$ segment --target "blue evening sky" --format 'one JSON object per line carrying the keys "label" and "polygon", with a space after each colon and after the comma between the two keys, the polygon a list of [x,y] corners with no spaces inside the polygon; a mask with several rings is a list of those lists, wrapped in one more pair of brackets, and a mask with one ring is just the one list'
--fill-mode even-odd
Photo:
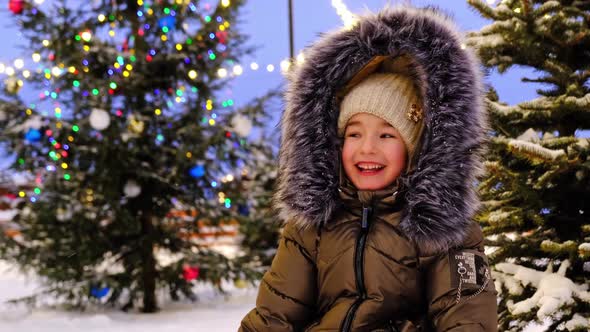
{"label": "blue evening sky", "polygon": [[[279,68],[280,61],[288,57],[289,51],[288,26],[288,0],[248,0],[237,27],[250,36],[250,45],[257,47],[254,56],[243,59],[242,64],[244,71],[242,75],[236,78],[230,88],[226,89],[223,93],[232,96],[238,106],[246,103],[254,97],[263,95],[269,89],[279,87],[284,81]],[[337,29],[342,26],[342,22],[330,0],[293,0],[294,14],[295,47],[296,53],[317,39],[319,33]],[[536,98],[535,90],[540,85],[520,82],[521,76],[534,75],[530,69],[514,68],[501,76],[494,71],[485,79],[498,90],[501,100],[511,104]],[[24,43],[16,27],[16,20],[12,13],[7,10],[8,0],[0,11],[0,20],[2,47],[0,51],[0,62],[9,65],[18,57],[30,59],[30,54],[25,53],[16,46]],[[408,1],[417,6],[434,5],[444,9],[453,15],[463,30],[477,30],[490,22],[483,19],[462,0],[431,1],[423,0]],[[389,3],[395,4],[402,1],[382,0],[342,0],[352,12],[361,12],[367,9],[375,11]],[[257,62],[261,67],[256,71],[250,69],[250,62]],[[277,68],[271,73],[265,69],[268,64],[273,64]],[[269,128],[275,127],[276,123],[269,123]],[[0,74],[0,79],[5,79],[4,74]],[[0,165],[4,158],[0,158]]]}

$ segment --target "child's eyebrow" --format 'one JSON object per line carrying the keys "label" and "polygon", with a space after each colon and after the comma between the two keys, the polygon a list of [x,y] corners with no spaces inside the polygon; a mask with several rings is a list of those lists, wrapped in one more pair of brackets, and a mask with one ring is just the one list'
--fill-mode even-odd
{"label": "child's eyebrow", "polygon": [[352,121],[347,124],[347,128],[348,127],[356,125],[360,125],[361,124],[360,121],[356,120]]}

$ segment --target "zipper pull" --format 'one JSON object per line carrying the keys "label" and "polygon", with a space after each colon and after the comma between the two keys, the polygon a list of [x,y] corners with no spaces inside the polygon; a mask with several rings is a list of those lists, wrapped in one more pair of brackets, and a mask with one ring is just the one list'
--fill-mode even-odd
{"label": "zipper pull", "polygon": [[363,207],[362,216],[362,220],[361,227],[364,231],[365,230],[368,228],[368,223],[369,215],[371,212],[371,208],[369,207]]}

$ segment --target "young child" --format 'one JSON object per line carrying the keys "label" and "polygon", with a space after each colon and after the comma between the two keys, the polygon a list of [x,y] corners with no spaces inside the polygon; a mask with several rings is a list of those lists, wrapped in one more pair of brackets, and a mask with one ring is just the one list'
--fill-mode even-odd
{"label": "young child", "polygon": [[483,247],[481,228],[471,219],[477,207],[474,183],[479,167],[486,126],[482,102],[482,86],[477,60],[462,46],[457,30],[451,21],[434,9],[418,9],[405,6],[385,9],[362,17],[353,28],[326,35],[306,52],[306,60],[292,75],[287,95],[287,108],[282,120],[282,136],[276,204],[286,222],[273,264],[262,280],[255,308],[242,321],[240,331],[497,331],[496,293]]}

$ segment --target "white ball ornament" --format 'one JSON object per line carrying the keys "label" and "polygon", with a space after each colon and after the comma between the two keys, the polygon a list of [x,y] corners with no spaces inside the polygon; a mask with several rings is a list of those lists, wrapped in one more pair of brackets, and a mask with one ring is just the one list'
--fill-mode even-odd
{"label": "white ball ornament", "polygon": [[244,137],[248,136],[250,133],[252,129],[252,121],[248,118],[242,115],[238,114],[232,118],[231,123],[232,126],[234,130],[239,136]]}
{"label": "white ball ornament", "polygon": [[89,120],[91,126],[96,130],[103,130],[107,128],[110,124],[110,117],[109,113],[104,110],[100,109],[93,109],[90,115]]}
{"label": "white ball ornament", "polygon": [[137,197],[141,192],[141,188],[137,182],[133,180],[129,180],[125,185],[124,189],[124,193],[127,197],[132,198]]}

